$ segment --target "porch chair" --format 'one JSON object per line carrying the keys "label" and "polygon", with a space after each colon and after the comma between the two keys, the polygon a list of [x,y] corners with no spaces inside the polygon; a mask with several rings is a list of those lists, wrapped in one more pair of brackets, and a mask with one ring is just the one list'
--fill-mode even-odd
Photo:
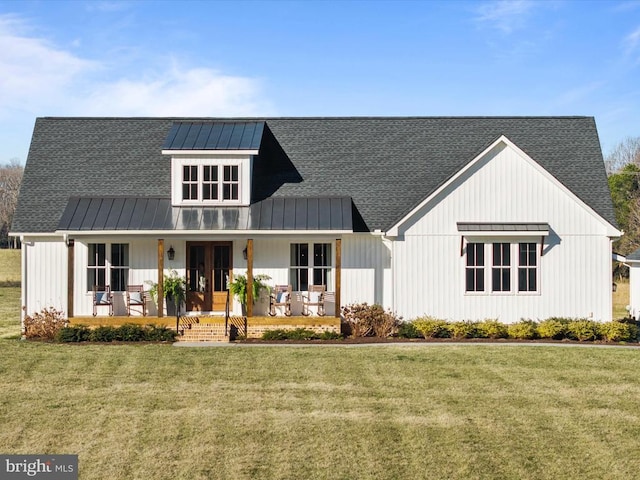
{"label": "porch chair", "polygon": [[285,316],[291,316],[291,307],[292,285],[276,285],[270,295],[269,315],[274,316],[277,314],[276,307],[284,307],[284,312]]}
{"label": "porch chair", "polygon": [[108,285],[105,286],[101,285],[93,285],[93,316],[95,317],[97,314],[97,307],[108,306],[109,308],[109,316],[113,316],[113,295]]}
{"label": "porch chair", "polygon": [[141,307],[143,316],[146,316],[147,312],[146,303],[146,293],[143,285],[128,285],[126,289],[127,316],[131,316],[131,307]]}
{"label": "porch chair", "polygon": [[302,314],[308,317],[311,313],[309,307],[317,307],[317,316],[324,316],[325,314],[324,304],[325,296],[325,285],[309,285],[309,291],[302,295],[303,303]]}

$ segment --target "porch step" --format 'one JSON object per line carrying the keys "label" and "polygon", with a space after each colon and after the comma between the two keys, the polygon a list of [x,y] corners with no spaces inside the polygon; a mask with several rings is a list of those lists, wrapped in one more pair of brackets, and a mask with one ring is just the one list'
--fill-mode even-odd
{"label": "porch step", "polygon": [[225,334],[224,324],[210,323],[199,323],[197,324],[191,324],[190,327],[185,329],[183,335],[178,335],[177,340],[183,342],[229,342],[229,336]]}

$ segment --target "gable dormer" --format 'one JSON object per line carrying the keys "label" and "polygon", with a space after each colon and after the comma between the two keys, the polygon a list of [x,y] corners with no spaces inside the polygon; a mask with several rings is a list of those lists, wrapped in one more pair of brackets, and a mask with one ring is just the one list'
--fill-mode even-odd
{"label": "gable dormer", "polygon": [[264,122],[213,122],[176,122],[172,127],[163,145],[162,154],[171,156],[171,190],[172,206],[248,206],[251,201],[251,187],[254,156],[258,155],[265,126]]}

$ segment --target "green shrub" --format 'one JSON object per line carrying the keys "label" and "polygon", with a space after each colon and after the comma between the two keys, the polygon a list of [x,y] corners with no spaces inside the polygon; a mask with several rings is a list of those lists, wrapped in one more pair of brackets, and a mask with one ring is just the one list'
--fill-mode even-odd
{"label": "green shrub", "polygon": [[447,328],[450,332],[450,336],[456,339],[471,338],[478,338],[478,330],[477,326],[478,322],[470,321],[458,321],[447,324]]}
{"label": "green shrub", "polygon": [[177,335],[177,332],[165,326],[147,325],[145,331],[146,341],[159,342],[174,342]]}
{"label": "green shrub", "polygon": [[32,315],[26,315],[24,319],[24,333],[27,338],[39,338],[53,340],[60,329],[64,327],[68,326],[69,322],[64,316],[63,312],[52,307],[48,307]]}
{"label": "green shrub", "polygon": [[415,322],[401,322],[399,326],[397,335],[401,338],[422,338],[423,336],[420,331],[416,327]]}
{"label": "green shrub", "polygon": [[540,322],[537,327],[540,338],[560,340],[566,338],[568,325],[571,321],[570,319],[555,317],[551,317]]}
{"label": "green shrub", "polygon": [[84,341],[103,342],[111,342],[115,341],[134,342],[144,341],[157,342],[173,342],[178,333],[165,326],[148,325],[144,326],[133,324],[125,324],[118,327],[112,326],[101,326],[92,330],[83,325],[75,325],[62,328],[55,339],[60,342],[80,342]]}
{"label": "green shrub", "polygon": [[568,323],[567,328],[568,337],[575,340],[584,341],[590,341],[600,339],[600,331],[598,322],[587,319],[577,319]]}
{"label": "green shrub", "polygon": [[532,320],[522,319],[521,321],[508,325],[508,332],[509,338],[518,339],[524,339],[528,340],[538,338],[537,323]]}
{"label": "green shrub", "polygon": [[100,326],[90,331],[89,340],[93,342],[113,342],[116,336],[115,327],[111,326]]}
{"label": "green shrub", "polygon": [[276,329],[267,331],[263,333],[262,338],[264,340],[278,341],[285,340],[328,340],[343,339],[342,334],[330,331],[325,331],[320,334],[312,330],[303,328],[298,328],[289,330],[283,329]]}
{"label": "green shrub", "polygon": [[415,319],[412,323],[417,331],[426,339],[433,338],[446,338],[450,336],[450,334],[447,321],[433,317],[427,316]]}
{"label": "green shrub", "polygon": [[495,319],[485,319],[484,321],[477,323],[476,328],[477,328],[478,336],[482,338],[492,338],[490,339],[507,338],[508,336],[508,330],[506,325],[502,323]]}
{"label": "green shrub", "polygon": [[59,329],[54,339],[58,342],[81,342],[88,341],[90,336],[90,331],[88,327],[83,325],[70,325]]}
{"label": "green shrub", "polygon": [[604,323],[599,325],[599,329],[601,337],[606,340],[612,342],[638,342],[638,327],[633,324],[615,321]]}
{"label": "green shrub", "polygon": [[132,342],[145,341],[146,339],[145,329],[143,326],[135,324],[124,324],[114,329],[114,341],[121,341]]}
{"label": "green shrub", "polygon": [[375,336],[378,337],[388,337],[396,334],[402,319],[389,310],[385,311],[383,307],[377,304],[369,305],[366,303],[359,304],[352,304],[342,307],[342,314],[344,322],[350,335],[357,337]]}
{"label": "green shrub", "polygon": [[287,340],[288,338],[288,333],[286,330],[282,329],[276,329],[272,330],[269,330],[264,332],[262,336],[263,341],[264,340]]}
{"label": "green shrub", "polygon": [[331,331],[325,331],[318,337],[322,340],[334,340],[343,339],[343,337],[340,333]]}
{"label": "green shrub", "polygon": [[286,332],[288,339],[295,340],[311,340],[319,338],[318,334],[312,330],[307,329],[303,328],[296,328]]}

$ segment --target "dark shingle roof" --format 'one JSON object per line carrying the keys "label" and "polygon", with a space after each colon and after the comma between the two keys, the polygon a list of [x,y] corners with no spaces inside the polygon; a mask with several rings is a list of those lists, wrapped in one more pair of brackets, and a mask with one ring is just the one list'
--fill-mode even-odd
{"label": "dark shingle roof", "polygon": [[387,230],[484,149],[502,135],[506,136],[611,224],[616,225],[595,123],[593,117],[430,117],[206,119],[169,118],[37,118],[12,231],[17,232],[54,232],[70,196],[91,196],[170,197],[170,158],[160,153],[174,122],[266,122],[260,157],[255,163],[252,199],[257,202],[269,197],[305,197],[350,196],[361,219],[354,217],[354,223],[363,223],[364,228]]}

